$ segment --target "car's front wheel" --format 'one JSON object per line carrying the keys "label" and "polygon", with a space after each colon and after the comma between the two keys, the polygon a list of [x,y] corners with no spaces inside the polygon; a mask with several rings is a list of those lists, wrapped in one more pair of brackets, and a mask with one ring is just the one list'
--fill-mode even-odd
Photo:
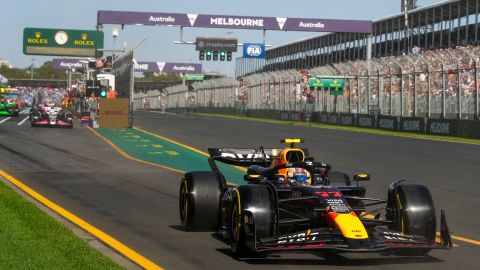
{"label": "car's front wheel", "polygon": [[[431,243],[435,242],[436,226],[436,219],[435,210],[432,197],[427,187],[419,184],[402,184],[397,186],[389,193],[388,200],[390,211],[387,215],[387,219],[392,221],[391,229],[407,234],[421,236]],[[426,255],[431,249],[409,249],[399,249],[394,252],[400,255],[415,256]]]}
{"label": "car's front wheel", "polygon": [[230,239],[231,251],[235,257],[259,256],[256,249],[255,251],[256,244],[260,239],[272,236],[274,224],[274,200],[272,192],[267,186],[251,184],[252,185],[242,185],[232,191],[232,200],[229,219],[230,225]]}

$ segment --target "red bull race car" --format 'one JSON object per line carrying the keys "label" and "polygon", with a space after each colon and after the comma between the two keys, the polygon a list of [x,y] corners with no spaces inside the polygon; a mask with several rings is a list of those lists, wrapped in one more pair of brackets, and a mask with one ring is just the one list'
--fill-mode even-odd
{"label": "red bull race car", "polygon": [[[288,146],[282,149],[237,149],[209,148],[211,171],[194,171],[185,173],[180,183],[179,204],[180,221],[184,229],[190,231],[215,231],[230,244],[232,253],[237,257],[243,257],[280,251],[294,251],[325,250],[337,252],[377,252],[401,255],[426,255],[431,249],[451,249],[452,243],[444,211],[440,210],[440,237],[436,241],[437,223],[436,212],[431,194],[425,185],[409,183],[403,180],[393,182],[388,188],[387,199],[370,198],[365,196],[366,188],[358,184],[371,178],[368,174],[356,174],[352,179],[346,173],[332,171],[330,165],[316,161],[308,155],[307,149],[298,148],[294,145],[304,141],[298,139],[284,139]],[[216,162],[220,162],[246,168],[245,184],[237,185],[227,183]]]}
{"label": "red bull race car", "polygon": [[32,127],[44,126],[53,127],[62,127],[73,128],[73,115],[65,109],[59,106],[57,106],[53,103],[49,104],[42,104],[33,106],[30,111],[30,118]]}

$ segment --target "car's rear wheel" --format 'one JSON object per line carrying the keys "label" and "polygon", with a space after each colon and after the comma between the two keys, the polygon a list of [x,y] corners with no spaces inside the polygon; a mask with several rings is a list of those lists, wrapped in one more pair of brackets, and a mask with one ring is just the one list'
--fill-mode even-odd
{"label": "car's rear wheel", "polygon": [[[388,202],[390,213],[387,213],[387,218],[393,221],[390,228],[401,232],[405,234],[415,235],[424,237],[429,243],[434,243],[436,231],[436,219],[435,210],[432,197],[427,187],[419,184],[402,184],[397,186],[389,193]],[[431,249],[413,249],[409,248],[407,249],[398,249],[394,252],[400,255],[415,256],[426,255]]]}
{"label": "car's rear wheel", "polygon": [[180,183],[179,204],[179,214],[182,227],[187,230],[206,231],[214,231],[218,229],[220,222],[220,203],[225,183],[223,177],[217,173],[205,171],[198,171],[196,172],[189,172],[184,175]]}

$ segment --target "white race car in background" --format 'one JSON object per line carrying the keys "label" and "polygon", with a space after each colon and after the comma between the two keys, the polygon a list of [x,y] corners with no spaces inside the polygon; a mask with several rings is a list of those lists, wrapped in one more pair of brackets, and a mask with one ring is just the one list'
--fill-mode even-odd
{"label": "white race car in background", "polygon": [[32,108],[31,113],[30,111],[31,117],[31,127],[42,126],[53,126],[73,128],[73,115],[62,107],[57,106],[53,103],[48,103],[46,104],[41,104]]}

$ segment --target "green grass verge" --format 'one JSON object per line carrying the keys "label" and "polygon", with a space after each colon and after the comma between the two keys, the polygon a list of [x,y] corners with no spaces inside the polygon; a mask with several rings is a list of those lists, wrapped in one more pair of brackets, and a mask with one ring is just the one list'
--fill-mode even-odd
{"label": "green grass verge", "polygon": [[2,182],[0,180],[0,269],[98,269],[124,269],[110,259],[91,247],[86,242],[75,235],[65,226],[61,224],[22,197]]}
{"label": "green grass verge", "polygon": [[250,117],[243,117],[231,115],[220,114],[198,113],[194,114],[206,116],[233,119],[246,120],[269,123],[287,124],[297,126],[304,126],[336,130],[374,134],[381,135],[394,136],[419,139],[441,141],[451,142],[458,143],[473,144],[480,145],[480,139],[466,138],[446,136],[421,134],[404,132],[383,130],[374,129],[368,128],[345,126],[335,125],[320,123],[314,123],[291,121],[277,120],[273,119],[269,119]]}

